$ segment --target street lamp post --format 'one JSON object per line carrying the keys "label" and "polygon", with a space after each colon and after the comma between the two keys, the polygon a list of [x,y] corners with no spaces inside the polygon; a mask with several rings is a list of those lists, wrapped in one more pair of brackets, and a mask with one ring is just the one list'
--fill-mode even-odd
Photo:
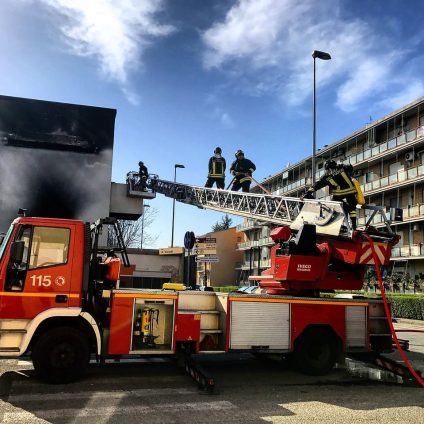
{"label": "street lamp post", "polygon": [[315,167],[316,145],[316,68],[315,59],[317,58],[323,60],[330,60],[331,58],[330,53],[314,50],[312,54],[313,60],[313,136],[312,159],[312,185],[314,185],[316,181],[315,172]]}
{"label": "street lamp post", "polygon": [[[173,201],[173,205],[172,222],[172,230],[171,243],[171,247],[173,247],[174,239],[174,229],[175,211],[175,197],[174,197]],[[175,164],[174,167],[174,184],[176,181],[176,172],[177,168],[185,168],[185,166],[181,164]]]}
{"label": "street lamp post", "polygon": [[141,227],[141,238],[140,247],[141,251],[143,249],[143,245],[144,229],[144,225],[145,209],[150,207],[150,205],[146,204],[144,205],[143,206],[142,224]]}

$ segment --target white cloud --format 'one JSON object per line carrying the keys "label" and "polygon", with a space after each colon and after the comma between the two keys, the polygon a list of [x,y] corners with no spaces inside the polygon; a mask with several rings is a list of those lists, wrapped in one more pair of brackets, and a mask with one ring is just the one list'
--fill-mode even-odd
{"label": "white cloud", "polygon": [[234,126],[234,122],[230,115],[227,113],[223,112],[220,116],[220,120],[223,126],[227,128],[233,128]]}
{"label": "white cloud", "polygon": [[399,81],[400,86],[405,88],[397,92],[397,94],[388,96],[382,99],[378,104],[379,106],[390,110],[394,110],[404,106],[422,96],[424,96],[424,85],[421,80],[413,79],[414,80],[403,81]]}
{"label": "white cloud", "polygon": [[210,116],[214,119],[219,121],[224,128],[230,129],[235,127],[235,125],[234,121],[228,112],[224,111],[221,107],[217,106],[215,106],[213,111]]}
{"label": "white cloud", "polygon": [[58,26],[67,44],[73,54],[95,58],[98,62],[102,74],[111,80],[118,82],[129,100],[137,103],[137,97],[129,87],[129,76],[131,72],[142,67],[142,55],[146,48],[157,38],[166,36],[175,30],[172,26],[160,24],[157,19],[157,13],[163,9],[163,0],[98,0],[40,0],[51,12],[51,21]]}
{"label": "white cloud", "polygon": [[370,58],[361,63],[355,71],[351,74],[349,79],[338,88],[337,95],[337,105],[343,110],[347,112],[354,110],[357,104],[372,91],[379,91],[386,80],[390,72],[390,60],[388,57],[386,61],[372,59]]}
{"label": "white cloud", "polygon": [[231,115],[227,112],[219,105],[220,101],[220,92],[223,87],[214,93],[208,93],[205,99],[205,103],[208,109],[214,109],[209,115],[210,118],[217,120],[221,123],[222,126],[228,129],[231,129],[235,127],[235,123]]}
{"label": "white cloud", "polygon": [[[203,60],[206,69],[218,69],[232,75],[234,84],[254,95],[268,93],[274,94],[280,97],[284,104],[291,106],[300,106],[311,96],[313,67],[312,51],[316,49],[330,52],[333,60],[326,62],[316,59],[317,87],[332,85],[337,93],[336,105],[344,111],[350,111],[359,107],[363,101],[378,94],[383,97],[395,76],[399,66],[405,63],[408,50],[396,48],[396,41],[388,38],[389,31],[378,33],[379,28],[384,30],[383,24],[376,29],[359,17],[348,20],[340,16],[338,2],[320,2],[313,0],[239,0],[228,12],[223,21],[216,23],[203,33],[203,41],[206,47]],[[406,85],[398,85],[399,93]]]}

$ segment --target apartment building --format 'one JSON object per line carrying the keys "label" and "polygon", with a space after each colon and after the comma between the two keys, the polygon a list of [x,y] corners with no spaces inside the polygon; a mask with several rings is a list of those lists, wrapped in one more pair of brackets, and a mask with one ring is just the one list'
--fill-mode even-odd
{"label": "apartment building", "polygon": [[[331,158],[338,162],[349,163],[354,166],[354,174],[360,183],[366,199],[367,204],[385,206],[388,214],[391,207],[403,208],[403,222],[394,225],[394,229],[401,237],[399,244],[393,249],[390,269],[396,271],[409,273],[411,277],[424,273],[424,97],[415,101],[366,126],[333,144],[325,146],[317,151],[315,175],[318,180],[324,173],[324,162]],[[270,228],[252,220],[247,220],[237,228],[246,233],[246,241],[238,244],[238,249],[244,251],[244,260],[241,265],[242,281],[246,281],[249,275],[257,274],[269,266],[269,248],[274,244],[269,236]],[[286,196],[299,197],[312,182],[311,155],[300,161],[265,179],[262,183],[271,193]],[[317,192],[317,198],[329,198],[328,187]],[[359,225],[365,222],[365,215],[360,211]],[[377,227],[383,224],[376,219],[373,223]],[[251,191],[262,192],[257,186]]]}

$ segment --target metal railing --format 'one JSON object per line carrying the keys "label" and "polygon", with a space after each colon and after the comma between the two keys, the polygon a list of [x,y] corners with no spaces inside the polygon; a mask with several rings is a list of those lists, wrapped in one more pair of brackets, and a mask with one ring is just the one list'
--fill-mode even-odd
{"label": "metal railing", "polygon": [[[368,161],[373,158],[388,152],[393,149],[419,140],[424,137],[424,126],[414,129],[370,148],[364,150],[356,154],[351,154],[347,159],[348,162],[353,165]],[[290,182],[290,183],[274,191],[273,194],[280,195],[284,195],[294,190],[306,187],[311,184],[311,178],[307,178],[303,177],[298,180]],[[324,169],[316,171],[316,179],[318,180],[325,173]],[[363,187],[364,191],[374,190],[374,187],[370,188],[369,184],[373,184],[374,182],[365,184],[368,187]],[[391,181],[386,184],[383,180],[381,187],[395,183],[394,178]],[[417,176],[408,176],[406,179],[410,178],[414,178],[420,175],[419,171],[417,169]],[[401,175],[399,182],[404,181]],[[410,175],[415,171],[411,171]],[[423,175],[422,170],[421,175]]]}
{"label": "metal railing", "polygon": [[[424,204],[418,204],[418,205],[410,207],[403,208],[403,222],[408,224],[408,221],[412,221],[418,218],[424,218]],[[377,215],[371,220],[370,224],[379,226],[384,223],[383,216],[381,215]],[[367,217],[361,216],[358,220],[358,225],[365,225]],[[390,216],[390,212],[385,212],[386,217],[388,220]],[[397,223],[400,224],[402,223]]]}
{"label": "metal railing", "polygon": [[410,244],[412,245],[408,245],[398,246],[393,248],[392,251],[391,257],[393,258],[406,257],[420,257],[424,256],[424,245],[422,244]]}
{"label": "metal railing", "polygon": [[259,222],[255,220],[248,220],[244,222],[243,223],[236,226],[237,231],[244,231],[250,229],[262,228]]}
{"label": "metal railing", "polygon": [[263,268],[268,268],[271,266],[271,262],[270,259],[265,259],[260,261],[255,260],[250,263],[250,261],[246,261],[242,262],[241,267],[243,270],[247,270],[251,268],[250,267],[253,269],[257,269],[259,264],[261,270]]}
{"label": "metal railing", "polygon": [[237,244],[237,249],[240,250],[244,250],[249,249],[253,247],[260,247],[264,246],[273,245],[275,244],[274,239],[273,241],[271,237],[264,237],[257,240],[249,241],[238,243]]}
{"label": "metal railing", "polygon": [[392,186],[406,182],[413,182],[416,180],[424,179],[424,165],[420,165],[415,167],[412,167],[406,170],[401,170],[396,173],[380,178],[368,183],[362,184],[361,187],[363,191],[366,195],[375,190],[383,188],[388,188]]}
{"label": "metal railing", "polygon": [[355,155],[351,155],[348,159],[351,164],[354,165],[361,162],[366,161],[374,157],[398,147],[414,141],[424,136],[424,127],[419,127],[391,139],[385,142],[379,144],[363,151]]}

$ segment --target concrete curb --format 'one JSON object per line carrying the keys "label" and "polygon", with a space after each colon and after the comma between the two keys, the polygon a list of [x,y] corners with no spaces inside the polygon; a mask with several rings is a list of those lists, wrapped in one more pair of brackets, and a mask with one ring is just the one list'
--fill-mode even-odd
{"label": "concrete curb", "polygon": [[394,318],[393,322],[396,324],[396,323],[401,324],[407,324],[417,326],[424,327],[424,320],[416,320],[401,318]]}

